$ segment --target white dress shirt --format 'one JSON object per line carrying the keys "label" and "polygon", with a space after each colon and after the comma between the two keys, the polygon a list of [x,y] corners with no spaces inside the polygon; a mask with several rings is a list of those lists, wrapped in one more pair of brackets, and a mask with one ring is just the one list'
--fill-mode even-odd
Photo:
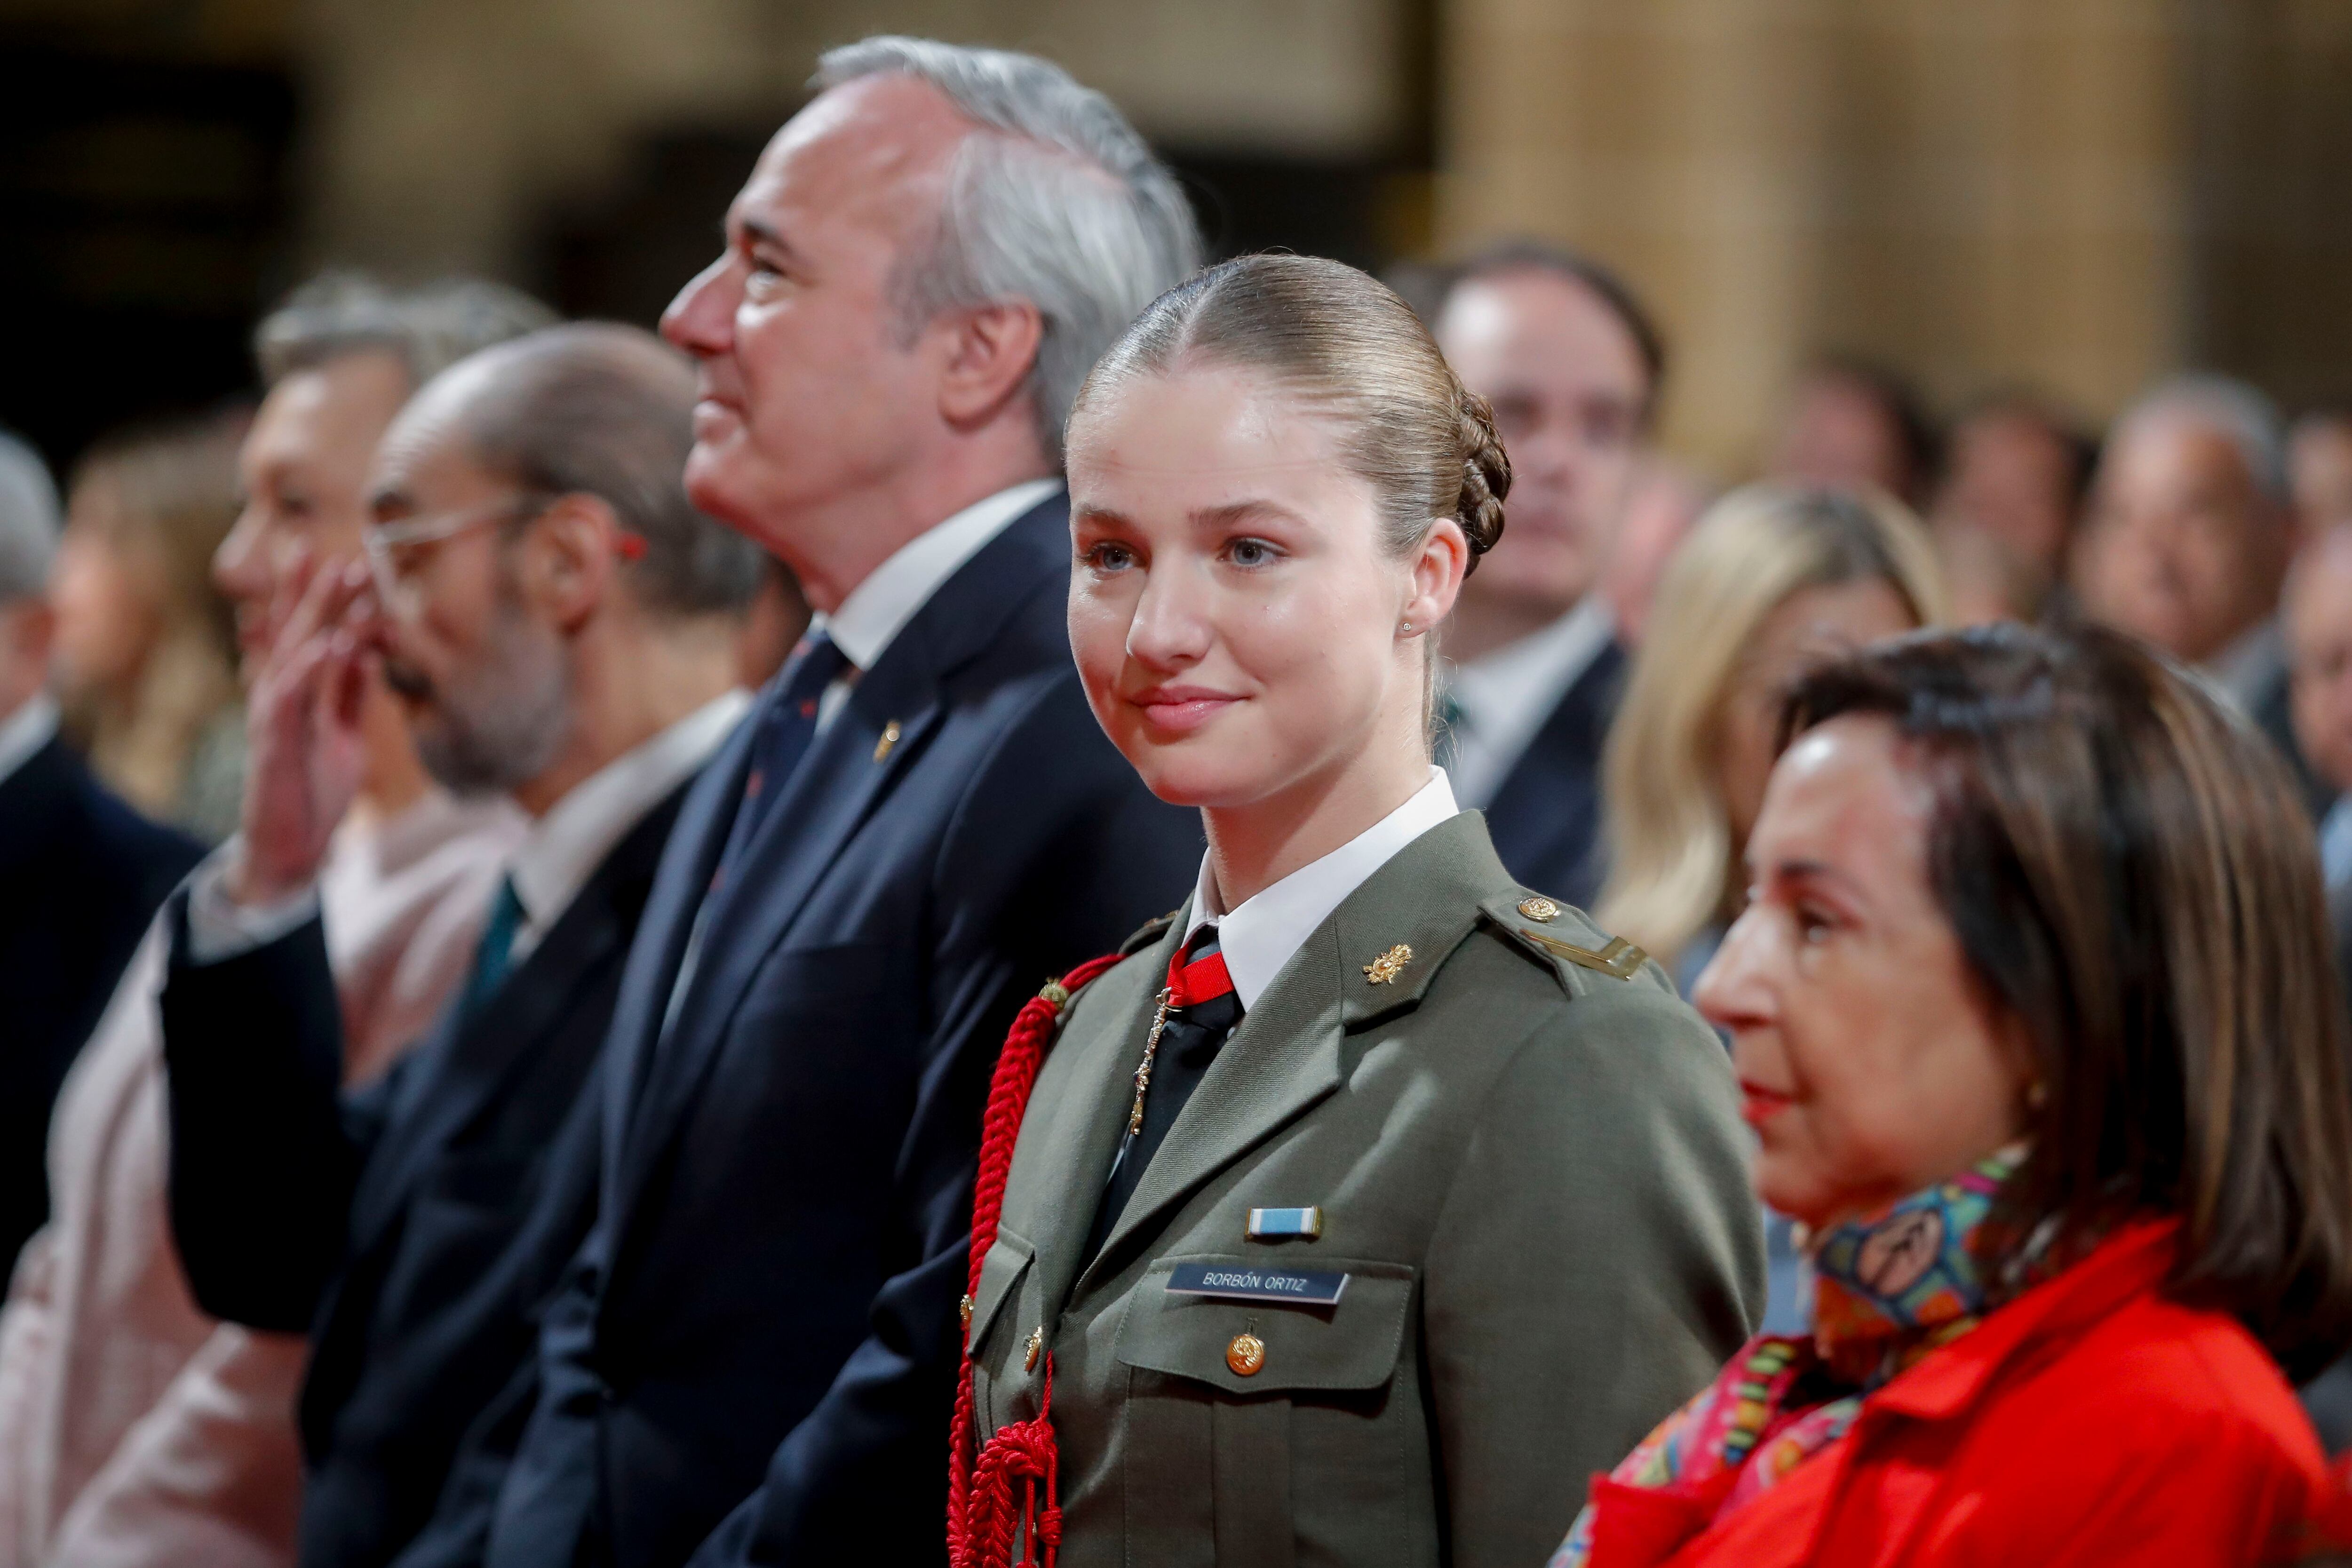
{"label": "white dress shirt", "polygon": [[1215,926],[1226,969],[1244,1010],[1255,1009],[1260,995],[1318,927],[1368,879],[1424,832],[1459,813],[1445,770],[1433,766],[1429,782],[1400,807],[1346,844],[1264,889],[1230,911],[1223,910],[1211,860],[1204,857],[1195,890],[1185,942],[1204,927]]}
{"label": "white dress shirt", "polygon": [[[518,963],[551,928],[613,847],[658,802],[709,760],[751,706],[750,694],[733,689],[613,761],[566,793],[529,827],[507,866],[523,912],[509,954]],[[188,962],[200,965],[223,962],[282,938],[319,913],[320,903],[316,885],[265,905],[242,905],[228,897],[225,879],[232,846],[225,846],[192,874],[188,907]]]}
{"label": "white dress shirt", "polygon": [[751,708],[751,694],[740,689],[729,690],[611,763],[564,795],[532,826],[508,868],[523,914],[509,954],[518,963],[546,935],[614,847],[660,801],[705,764]]}
{"label": "white dress shirt", "polygon": [[1516,764],[1553,711],[1615,636],[1614,619],[1601,594],[1588,594],[1575,607],[1543,629],[1475,659],[1446,668],[1445,694],[1452,709],[1450,771],[1462,800],[1477,808],[1490,805]]}
{"label": "white dress shirt", "polygon": [[0,721],[0,782],[5,782],[57,734],[59,723],[59,708],[54,698],[41,692],[21,705],[4,721]]}
{"label": "white dress shirt", "polygon": [[819,700],[818,729],[824,731],[843,705],[859,672],[873,668],[902,629],[950,576],[1012,523],[1061,489],[1060,478],[1043,478],[1011,486],[961,510],[899,548],[861,582],[832,614],[814,616],[809,633],[825,632],[853,667],[828,687]]}
{"label": "white dress shirt", "polygon": [[[897,637],[952,574],[1013,522],[1061,489],[1064,480],[1055,476],[1018,483],[964,508],[899,548],[853,589],[835,612],[813,616],[807,636],[826,633],[849,663],[843,674],[829,683],[819,699],[816,731],[821,734],[837,717],[860,675],[878,662]],[[707,899],[698,909],[667,1001],[658,1039],[666,1040],[681,1012],[698,970],[710,905]]]}

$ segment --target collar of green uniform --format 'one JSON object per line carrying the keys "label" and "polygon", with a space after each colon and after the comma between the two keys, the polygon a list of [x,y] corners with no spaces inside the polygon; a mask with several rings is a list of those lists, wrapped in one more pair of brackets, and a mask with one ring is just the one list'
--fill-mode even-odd
{"label": "collar of green uniform", "polygon": [[[1336,940],[1342,1025],[1352,1032],[1417,1005],[1444,963],[1479,923],[1481,903],[1513,889],[1514,884],[1494,851],[1481,815],[1465,811],[1427,830],[1387,862],[1344,900],[1329,918]],[[1332,949],[1311,943],[1304,952],[1331,953]]]}

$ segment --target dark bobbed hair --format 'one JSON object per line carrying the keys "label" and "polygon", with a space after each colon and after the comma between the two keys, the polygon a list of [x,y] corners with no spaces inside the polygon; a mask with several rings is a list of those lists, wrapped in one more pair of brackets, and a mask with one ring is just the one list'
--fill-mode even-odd
{"label": "dark bobbed hair", "polygon": [[1668,363],[1668,345],[1654,314],[1622,278],[1599,260],[1564,245],[1527,237],[1500,240],[1448,265],[1402,269],[1391,280],[1433,329],[1454,293],[1465,284],[1515,272],[1549,273],[1587,289],[1613,316],[1633,341],[1644,371],[1644,390],[1640,414],[1645,426],[1654,420],[1661,398]]}
{"label": "dark bobbed hair", "polygon": [[2030,1114],[2033,1152],[2004,1194],[1998,1269],[2042,1229],[2068,1258],[2126,1216],[2167,1213],[2183,1221],[2181,1250],[2168,1289],[2178,1299],[2234,1313],[2294,1377],[2315,1373],[2352,1341],[2352,1107],[2346,1067],[2347,1026],[2311,830],[2287,773],[2263,739],[2197,682],[2129,638],[2095,627],[2053,631],[2004,626],[1911,635],[1836,658],[1799,678],[1784,708],[1780,743],[1839,717],[1871,714],[1892,721],[1934,800],[1928,847],[1932,884],[1980,986],[2024,1024],[2045,1093]]}

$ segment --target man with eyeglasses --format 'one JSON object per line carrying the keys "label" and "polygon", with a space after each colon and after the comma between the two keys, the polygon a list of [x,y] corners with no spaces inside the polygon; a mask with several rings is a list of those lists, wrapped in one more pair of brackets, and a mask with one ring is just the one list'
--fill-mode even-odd
{"label": "man with eyeglasses", "polygon": [[[530,1312],[584,1231],[593,1206],[597,1062],[630,943],[687,788],[751,703],[733,680],[735,632],[760,575],[759,551],[694,510],[678,479],[691,441],[692,373],[683,357],[636,328],[580,324],[546,330],[466,360],[425,386],[395,420],[376,457],[364,563],[308,574],[254,692],[256,742],[241,849],[195,881],[178,915],[163,1005],[170,1073],[174,1232],[199,1300],[233,1321],[313,1337],[300,1413],[309,1478],[299,1540],[303,1563],[382,1563],[424,1531],[460,1436],[530,1361]],[[531,822],[505,867],[468,973],[431,1032],[375,1087],[339,1101],[341,1036],[314,888],[330,831],[355,789],[362,691],[376,668],[404,711],[426,770],[459,795],[505,795]]]}
{"label": "man with eyeglasses", "polygon": [[[303,1339],[219,1323],[193,1299],[169,1230],[159,988],[168,948],[157,925],[139,946],[64,1084],[45,1153],[54,1195],[50,1220],[27,1245],[0,1318],[0,1527],[27,1561],[186,1561],[195,1541],[213,1568],[278,1564],[290,1553],[302,1476],[291,1411],[307,1354]],[[238,453],[242,511],[212,563],[215,584],[234,606],[248,688],[266,663],[294,574],[358,558],[369,465],[391,419],[422,382],[466,354],[554,321],[545,306],[500,286],[462,279],[402,290],[349,273],[325,275],[299,288],[257,325],[254,350],[267,391]],[[379,682],[358,696],[357,786],[318,879],[348,1083],[367,1084],[424,1030],[466,970],[503,857],[520,834],[520,813],[506,799],[461,800],[435,786],[419,763],[397,704]]]}

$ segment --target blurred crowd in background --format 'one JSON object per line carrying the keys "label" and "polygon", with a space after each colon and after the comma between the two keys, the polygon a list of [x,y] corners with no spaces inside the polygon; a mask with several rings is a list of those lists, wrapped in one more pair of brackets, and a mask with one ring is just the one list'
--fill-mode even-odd
{"label": "blurred crowd in background", "polygon": [[[2032,353],[1955,374],[1906,357],[1904,333],[1813,330],[1770,367],[1716,312],[1662,310],[1691,280],[1558,204],[1522,223],[1490,167],[1475,202],[1429,200],[1431,168],[1355,167],[1366,191],[1341,222],[1309,198],[1335,164],[1215,157],[1172,157],[1220,249],[1355,249],[1412,306],[1467,388],[1489,401],[1514,473],[1502,536],[1440,633],[1434,752],[1512,873],[1648,952],[1687,994],[1747,900],[1743,858],[1780,747],[1782,696],[1811,664],[1918,628],[2009,622],[2117,629],[2154,648],[2227,703],[2248,757],[2274,752],[2301,787],[2342,967],[2352,973],[2352,405],[2317,398],[2308,364],[2267,388],[2242,374],[2263,355],[2211,355],[2153,325],[2131,341],[2180,351],[2106,356],[2097,376],[2060,377]],[[614,477],[605,489],[652,500],[618,555],[678,595],[637,623],[621,665],[694,672],[660,710],[662,736],[699,726],[637,812],[689,775],[790,658],[812,616],[790,571],[684,504],[685,365],[639,330],[708,258],[709,227],[740,169],[670,192],[698,224],[684,251],[617,242],[627,213],[572,247],[552,306],[511,284],[521,267],[449,274],[442,248],[354,244],[352,260],[245,300],[235,331],[239,392],[222,396],[219,349],[163,333],[73,355],[72,397],[48,407],[38,375],[16,367],[0,427],[0,984],[28,1048],[0,1059],[0,1265],[16,1266],[0,1333],[0,1562],[131,1562],[117,1534],[163,1542],[201,1515],[239,1539],[218,1561],[276,1563],[291,1549],[302,1469],[291,1418],[318,1293],[238,1317],[182,1274],[187,1236],[169,1148],[159,987],[200,921],[150,921],[208,852],[273,808],[250,787],[247,697],[320,563],[388,597],[488,512],[425,506],[384,482],[378,449],[415,393],[471,355],[533,396],[532,353],[631,384],[577,427],[524,420],[513,444]],[[318,1012],[339,1017],[347,1078],[362,1086],[435,1024],[457,1032],[543,934],[505,866],[550,811],[524,801],[576,696],[501,584],[475,652],[400,692],[456,728],[413,733],[379,685],[361,705],[352,812],[320,827],[308,918],[327,910]],[[1809,1296],[1788,1223],[1769,1217],[1771,1330],[1801,1327]],[[2303,1391],[2331,1454],[2352,1447],[2352,1367]],[[398,216],[346,203],[322,232],[383,238]],[[602,1030],[563,1083],[515,1100],[568,1114]],[[2117,377],[2135,382],[2095,409],[2060,386]],[[621,317],[638,325],[550,338],[562,316]],[[1415,6],[1391,53],[1447,23]],[[457,234],[467,223],[420,200],[419,229]],[[665,291],[581,285],[602,266]],[[521,486],[530,504],[595,485]],[[586,1192],[553,1220],[585,1227]],[[442,1465],[465,1423],[435,1437]]]}

